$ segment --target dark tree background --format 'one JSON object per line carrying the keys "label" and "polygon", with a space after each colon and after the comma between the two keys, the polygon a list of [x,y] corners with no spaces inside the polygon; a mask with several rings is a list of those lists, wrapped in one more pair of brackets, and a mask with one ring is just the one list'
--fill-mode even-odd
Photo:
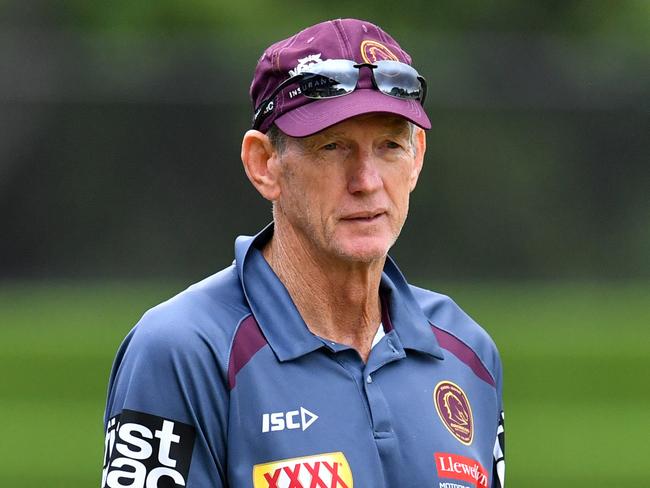
{"label": "dark tree background", "polygon": [[430,85],[427,107],[432,122],[426,166],[413,199],[410,219],[393,253],[409,276],[417,280],[491,278],[594,279],[645,278],[650,276],[650,211],[648,162],[650,153],[650,3],[643,1],[411,1],[407,5],[363,0],[350,7],[339,1],[298,7],[292,2],[181,0],[86,2],[0,1],[0,278],[89,277],[93,278],[168,277],[199,278],[230,263],[234,236],[253,233],[270,220],[270,206],[248,185],[239,158],[239,144],[252,115],[247,93],[256,59],[268,44],[326,18],[353,16],[374,21],[393,34],[411,54]]}

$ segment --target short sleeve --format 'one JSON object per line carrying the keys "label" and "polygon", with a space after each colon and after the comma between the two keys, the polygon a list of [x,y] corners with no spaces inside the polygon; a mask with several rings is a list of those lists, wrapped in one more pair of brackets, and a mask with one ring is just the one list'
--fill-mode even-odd
{"label": "short sleeve", "polygon": [[499,359],[498,363],[497,382],[498,404],[498,417],[496,420],[497,426],[493,454],[493,475],[492,488],[504,488],[505,484],[505,426],[503,400],[503,377],[501,363]]}
{"label": "short sleeve", "polygon": [[160,314],[150,312],[144,316],[123,342],[117,354],[111,373],[104,423],[106,432],[101,488],[114,488],[130,486],[153,487],[164,486],[211,487],[220,488],[226,486],[225,466],[228,392],[220,359],[200,330],[189,325],[165,320]]}

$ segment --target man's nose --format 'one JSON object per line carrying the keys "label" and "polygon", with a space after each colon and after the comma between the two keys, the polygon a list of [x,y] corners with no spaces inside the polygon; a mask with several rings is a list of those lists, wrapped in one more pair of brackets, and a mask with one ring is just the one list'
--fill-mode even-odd
{"label": "man's nose", "polygon": [[350,193],[370,193],[378,190],[383,186],[383,182],[376,157],[371,150],[366,151],[358,151],[353,161],[349,170],[348,183],[348,189]]}

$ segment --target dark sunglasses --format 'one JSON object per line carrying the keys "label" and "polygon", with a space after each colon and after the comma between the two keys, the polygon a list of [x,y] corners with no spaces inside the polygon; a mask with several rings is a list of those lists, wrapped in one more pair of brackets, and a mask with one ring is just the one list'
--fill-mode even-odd
{"label": "dark sunglasses", "polygon": [[275,99],[280,92],[289,85],[298,83],[298,87],[289,93],[290,98],[300,95],[313,99],[322,99],[338,97],[350,94],[356,89],[362,67],[371,69],[373,87],[388,96],[406,100],[416,100],[423,104],[426,96],[426,80],[412,67],[399,61],[383,60],[373,63],[357,63],[353,60],[339,59],[331,59],[314,64],[306,66],[302,72],[283,81],[256,109],[253,120],[253,129],[259,129],[266,117],[272,112]]}

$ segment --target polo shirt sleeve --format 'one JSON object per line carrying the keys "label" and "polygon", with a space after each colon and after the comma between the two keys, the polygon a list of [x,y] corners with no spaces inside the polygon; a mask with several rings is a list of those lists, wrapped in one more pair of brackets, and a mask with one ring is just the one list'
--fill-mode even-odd
{"label": "polo shirt sleeve", "polygon": [[493,457],[493,467],[492,488],[504,488],[505,484],[505,435],[504,412],[502,391],[503,379],[502,369],[500,359],[497,363],[498,367],[496,374],[496,382],[499,406],[498,410],[499,412],[497,420],[496,418],[497,426]]}
{"label": "polo shirt sleeve", "polygon": [[147,313],[126,338],[118,351],[111,373],[105,417],[105,447],[101,488],[175,486],[220,488],[226,486],[226,443],[228,396],[222,363],[212,341],[201,328],[182,322],[181,315],[164,313],[155,309]]}

